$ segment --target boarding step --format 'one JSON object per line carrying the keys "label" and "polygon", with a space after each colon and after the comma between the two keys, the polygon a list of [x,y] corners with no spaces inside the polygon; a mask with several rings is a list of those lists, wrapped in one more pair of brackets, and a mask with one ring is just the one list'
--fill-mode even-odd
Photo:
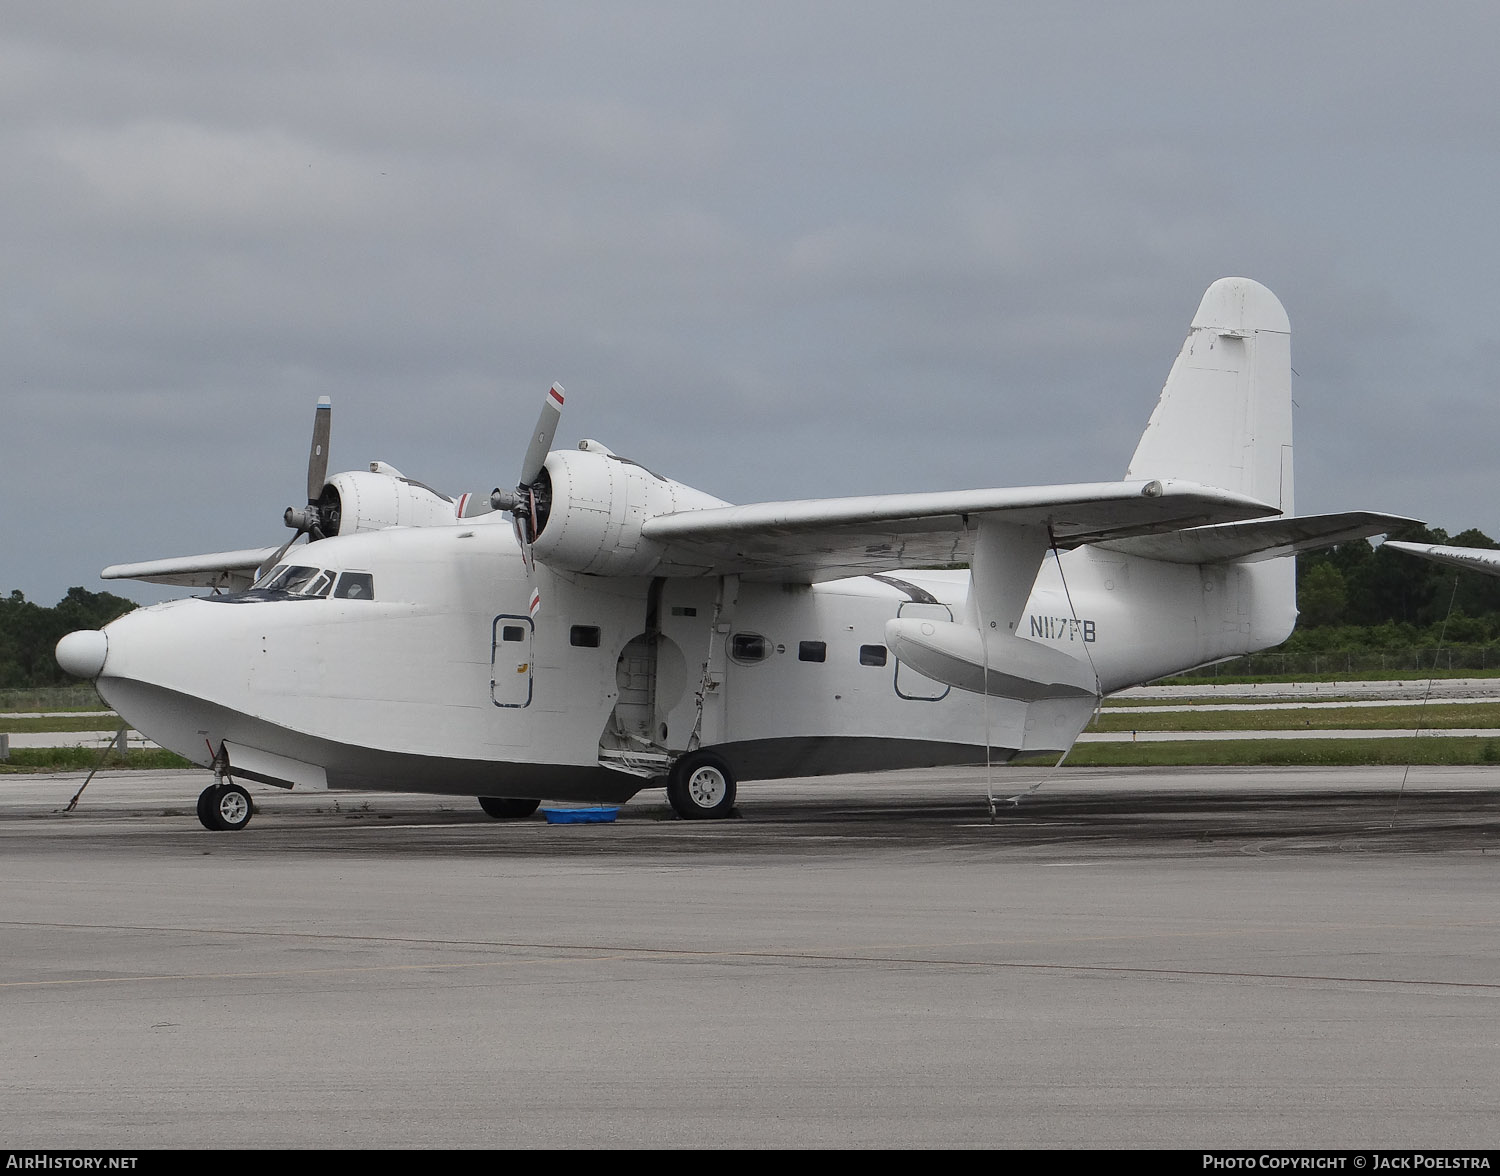
{"label": "boarding step", "polygon": [[599,763],[606,768],[645,778],[654,778],[666,775],[674,757],[664,752],[642,749],[599,748]]}

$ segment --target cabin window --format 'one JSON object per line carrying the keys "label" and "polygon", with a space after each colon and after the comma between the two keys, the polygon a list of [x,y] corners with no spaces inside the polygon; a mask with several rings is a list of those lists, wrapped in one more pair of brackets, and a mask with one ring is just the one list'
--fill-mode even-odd
{"label": "cabin window", "polygon": [[798,656],[800,661],[821,663],[826,661],[826,642],[818,641],[800,641],[798,648]]}
{"label": "cabin window", "polygon": [[501,637],[502,641],[509,642],[520,642],[526,640],[526,630],[524,626],[516,625],[506,625],[502,627]]}
{"label": "cabin window", "polygon": [[888,652],[886,646],[875,644],[868,644],[860,646],[859,659],[861,665],[870,666],[883,666],[887,664]]}
{"label": "cabin window", "polygon": [[601,630],[599,626],[592,626],[576,625],[571,627],[569,639],[572,646],[587,648],[599,648],[601,641]]}
{"label": "cabin window", "polygon": [[343,572],[339,579],[333,596],[342,599],[373,599],[373,578],[371,574],[359,572]]}
{"label": "cabin window", "polygon": [[732,659],[743,664],[751,664],[765,660],[770,654],[771,648],[769,640],[762,635],[751,633],[738,633],[731,636],[729,653]]}
{"label": "cabin window", "polygon": [[697,607],[685,606],[673,606],[671,609],[671,615],[675,617],[697,617]]}

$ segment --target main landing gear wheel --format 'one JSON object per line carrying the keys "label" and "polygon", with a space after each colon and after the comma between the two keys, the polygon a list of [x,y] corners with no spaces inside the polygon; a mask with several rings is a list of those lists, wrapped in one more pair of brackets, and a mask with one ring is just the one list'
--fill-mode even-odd
{"label": "main landing gear wheel", "polygon": [[540,799],[528,799],[489,797],[480,796],[478,800],[481,807],[491,818],[502,819],[519,819],[528,817],[536,812],[540,804]]}
{"label": "main landing gear wheel", "polygon": [[197,814],[201,823],[208,829],[216,831],[236,831],[246,827],[254,813],[250,795],[244,788],[236,784],[213,784],[201,793],[197,803]]}
{"label": "main landing gear wheel", "polygon": [[692,752],[678,759],[672,766],[667,783],[667,798],[678,816],[684,819],[717,819],[729,816],[733,810],[736,794],[735,778],[726,763],[718,756],[708,752]]}

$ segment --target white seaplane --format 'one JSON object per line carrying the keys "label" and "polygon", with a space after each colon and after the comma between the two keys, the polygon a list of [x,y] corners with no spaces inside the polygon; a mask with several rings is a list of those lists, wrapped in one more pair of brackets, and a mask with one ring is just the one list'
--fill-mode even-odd
{"label": "white seaplane", "polygon": [[108,567],[103,577],[210,587],[214,593],[147,607],[58,643],[59,664],[85,679],[139,732],[215,773],[197,808],[207,828],[241,829],[253,811],[240,779],[299,789],[381,789],[475,796],[492,817],[530,816],[542,800],[613,804],[660,785],[682,818],[728,816],[740,781],[995,761],[1069,749],[1106,693],[1284,641],[1295,623],[1294,553],[1385,532],[1409,520],[1360,512],[1294,518],[1289,321],[1278,299],[1257,282],[1229,277],[1208,288],[1123,481],[732,505],[652,472],[591,440],[549,453],[564,395],[550,388],[515,489],[451,499],[381,463],[326,479],[330,406],[317,407],[306,508],[286,510],[286,546]]}

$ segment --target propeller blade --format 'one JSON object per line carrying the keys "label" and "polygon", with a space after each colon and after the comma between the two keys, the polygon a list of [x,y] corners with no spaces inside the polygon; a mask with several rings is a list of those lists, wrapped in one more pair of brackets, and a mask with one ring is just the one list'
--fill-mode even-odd
{"label": "propeller blade", "polygon": [[318,501],[326,481],[329,460],[328,451],[331,432],[331,399],[327,396],[321,396],[316,408],[308,468],[307,497],[310,504]]}
{"label": "propeller blade", "polygon": [[548,391],[529,446],[524,459],[518,485],[528,486],[539,477],[548,454],[557,428],[564,399],[564,390],[560,384],[554,382]]}
{"label": "propeller blade", "polygon": [[521,515],[515,514],[512,518],[514,531],[528,578],[533,574],[534,564],[531,552],[531,543],[527,531],[526,525]]}
{"label": "propeller blade", "polygon": [[291,546],[304,532],[298,529],[293,534],[271,559],[262,564],[257,570],[256,579],[258,580],[278,565]]}

